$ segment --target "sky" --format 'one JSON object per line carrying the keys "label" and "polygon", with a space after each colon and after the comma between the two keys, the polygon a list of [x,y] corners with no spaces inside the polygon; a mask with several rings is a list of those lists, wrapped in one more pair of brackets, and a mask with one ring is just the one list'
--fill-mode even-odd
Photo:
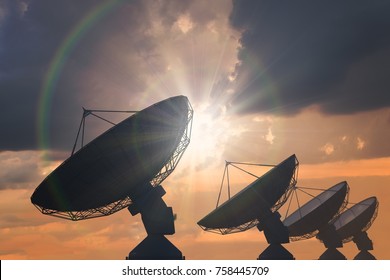
{"label": "sky", "polygon": [[[0,0],[0,259],[123,259],[146,235],[139,216],[134,217],[124,210],[107,217],[76,222],[43,215],[30,203],[30,196],[42,180],[70,155],[82,113],[82,108],[118,110],[140,110],[154,103],[172,96],[183,95],[188,97],[194,109],[194,116],[191,142],[177,168],[162,184],[167,192],[164,199],[177,215],[175,223],[176,234],[168,237],[188,259],[255,259],[267,245],[263,234],[254,229],[241,233],[223,236],[203,231],[196,223],[215,207],[226,161],[276,164],[295,153],[300,163],[298,179],[298,186],[326,189],[345,179],[350,187],[349,206],[371,196],[379,199],[379,215],[367,233],[374,243],[373,254],[379,259],[390,259],[390,242],[388,238],[390,204],[390,80],[387,76],[390,63],[390,2],[382,0],[324,1],[303,0],[297,1],[218,0],[214,1],[90,0],[81,1],[37,0]],[[317,259],[324,250],[324,245],[314,238],[284,245],[298,259]],[[108,128],[106,124],[92,119],[88,121],[86,136],[90,141]],[[236,192],[254,180],[232,174]],[[352,259],[359,251],[351,241],[339,250]],[[118,122],[124,116],[116,114],[109,117]],[[252,170],[261,176],[267,170]],[[302,196],[302,203],[309,198]]]}

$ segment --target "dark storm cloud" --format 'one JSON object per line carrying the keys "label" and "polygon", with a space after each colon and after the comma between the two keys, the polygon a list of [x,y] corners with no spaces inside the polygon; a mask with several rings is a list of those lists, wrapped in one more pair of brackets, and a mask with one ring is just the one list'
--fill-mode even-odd
{"label": "dark storm cloud", "polygon": [[[0,111],[0,125],[1,129],[0,150],[37,149],[39,105],[42,101],[40,96],[48,71],[56,53],[74,30],[90,15],[91,20],[84,29],[84,33],[79,33],[72,46],[65,55],[58,81],[54,85],[53,92],[47,100],[50,148],[61,149],[68,149],[72,146],[81,114],[81,106],[88,106],[88,103],[113,105],[114,100],[120,104],[123,103],[123,96],[117,96],[126,88],[130,92],[139,92],[145,85],[142,77],[137,73],[138,69],[131,69],[127,67],[143,54],[153,51],[154,46],[148,36],[144,34],[150,22],[144,7],[144,1],[104,1],[92,0],[82,1],[32,0],[30,1],[4,1],[0,7],[0,103],[2,107]],[[106,3],[114,3],[94,16],[90,14]]]}
{"label": "dark storm cloud", "polygon": [[[71,0],[46,0],[14,1],[0,1],[0,103],[2,107],[0,111],[0,125],[1,129],[0,150],[15,150],[36,149],[40,147],[38,139],[42,138],[42,132],[38,129],[41,124],[39,117],[44,107],[47,113],[44,118],[48,122],[45,127],[49,149],[70,150],[73,144],[82,112],[81,106],[94,109],[138,110],[150,102],[179,93],[173,85],[154,91],[149,89],[164,77],[168,62],[163,55],[164,48],[160,41],[168,42],[176,31],[176,37],[181,32],[173,27],[180,16],[188,15],[195,28],[202,29],[217,16],[223,2],[212,3],[213,8],[203,13],[206,1],[172,0],[167,1],[125,0],[87,0],[83,1]],[[67,44],[68,48],[62,53],[58,75],[58,80],[54,79],[52,91],[43,99],[42,93],[56,57]],[[97,125],[91,129],[96,132]]]}
{"label": "dark storm cloud", "polygon": [[390,1],[324,1],[302,0],[298,1],[250,0],[233,0],[233,8],[230,18],[231,25],[242,32],[240,40],[241,45],[238,55],[239,62],[236,67],[236,96],[232,103],[240,113],[266,112],[286,114],[293,114],[310,105],[320,105],[321,110],[328,113],[345,114],[390,106],[390,81],[387,77],[390,58]]}
{"label": "dark storm cloud", "polygon": [[27,149],[35,147],[36,135],[36,118],[39,94],[45,74],[52,56],[70,29],[86,11],[92,1],[85,1],[77,8],[67,1],[6,1],[2,4],[3,14],[0,24],[0,101],[1,107],[0,120],[1,126],[0,149]]}

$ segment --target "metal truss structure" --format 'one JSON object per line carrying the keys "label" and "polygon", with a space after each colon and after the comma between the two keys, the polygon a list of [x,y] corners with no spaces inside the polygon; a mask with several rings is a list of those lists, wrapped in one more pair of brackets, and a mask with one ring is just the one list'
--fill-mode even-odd
{"label": "metal truss structure", "polygon": [[203,230],[211,232],[216,233],[223,235],[234,233],[241,232],[248,230],[256,226],[259,222],[257,219],[255,219],[236,227],[224,228],[213,229],[211,228],[207,228],[203,226],[200,227],[203,229]]}
{"label": "metal truss structure", "polygon": [[129,197],[125,197],[125,198],[109,204],[101,207],[86,210],[82,211],[66,211],[66,212],[43,208],[38,206],[34,204],[38,210],[44,214],[54,216],[60,218],[76,221],[110,215],[120,210],[129,206],[132,202]]}
{"label": "metal truss structure", "polygon": [[158,185],[163,181],[173,172],[185,151],[188,146],[190,142],[192,128],[193,110],[189,102],[188,105],[189,109],[185,127],[180,141],[178,145],[172,155],[159,172],[151,181],[151,183],[154,187]]}

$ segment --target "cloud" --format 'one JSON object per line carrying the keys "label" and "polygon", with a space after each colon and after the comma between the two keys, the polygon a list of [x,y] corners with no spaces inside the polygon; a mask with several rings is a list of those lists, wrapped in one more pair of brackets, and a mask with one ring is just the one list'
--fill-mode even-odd
{"label": "cloud", "polygon": [[294,114],[315,103],[323,112],[331,114],[347,114],[381,108],[390,106],[390,97],[388,90],[390,83],[386,75],[389,63],[390,51],[390,18],[388,14],[390,10],[390,3],[386,1],[312,1],[308,0],[296,1],[262,1],[250,0],[238,1],[234,0],[230,21],[232,26],[241,32],[240,45],[238,56],[239,61],[235,70],[236,95],[232,103],[238,113],[268,112],[282,114]]}
{"label": "cloud", "polygon": [[356,140],[357,144],[356,148],[359,150],[360,150],[364,149],[365,145],[365,141],[359,137],[358,136]]}
{"label": "cloud", "polygon": [[[5,8],[7,12],[3,18],[0,28],[0,58],[2,62],[0,66],[0,103],[2,107],[0,121],[2,129],[2,136],[0,142],[0,149],[27,149],[33,147],[36,141],[35,125],[40,92],[45,72],[49,66],[51,58],[68,32],[86,10],[88,5],[82,4],[78,10],[62,1],[52,1],[48,2],[40,1],[5,1]],[[23,12],[20,7],[24,7]]]}
{"label": "cloud", "polygon": [[20,151],[16,152],[12,151],[7,151],[3,152],[0,152],[0,161],[1,165],[0,172],[0,190],[7,189],[32,189],[38,186],[38,185],[43,178],[59,164],[57,161],[49,162],[44,161],[43,153],[36,151]]}
{"label": "cloud", "polygon": [[70,149],[81,114],[81,106],[127,107],[133,97],[143,91],[147,84],[142,69],[146,65],[141,63],[141,58],[153,52],[155,46],[147,32],[151,22],[148,18],[144,1],[41,1],[25,1],[25,12],[21,13],[18,1],[6,1],[6,9],[0,27],[0,58],[2,62],[0,66],[0,102],[3,106],[0,117],[0,124],[2,128],[2,136],[0,140],[0,149],[7,150],[35,149],[42,144],[38,140],[47,137],[51,148],[62,149]]}
{"label": "cloud", "polygon": [[[234,64],[237,40],[230,37],[228,19],[231,6],[224,1],[183,1],[173,0],[161,2],[153,1],[109,1],[97,0],[75,1],[47,1],[38,0],[34,1],[4,1],[0,7],[0,102],[3,106],[0,112],[0,124],[2,131],[0,150],[22,150],[44,148],[60,150],[71,150],[82,112],[81,106],[93,109],[137,110],[171,96],[181,94],[189,95],[194,103],[211,96],[210,91],[215,92],[224,90],[213,86],[226,77]],[[96,122],[90,130],[96,132],[101,125]]]}
{"label": "cloud", "polygon": [[12,152],[2,152],[0,155],[1,168],[0,173],[0,189],[12,189],[25,188],[33,182],[36,181],[39,176],[39,170],[37,158],[35,154],[28,152],[24,152],[16,154]]}
{"label": "cloud", "polygon": [[225,147],[223,158],[236,161],[268,163],[277,163],[292,154],[296,154],[301,163],[317,163],[337,161],[345,161],[386,157],[390,157],[390,148],[389,144],[390,134],[388,119],[390,109],[384,109],[347,115],[324,115],[314,108],[304,110],[304,111],[294,116],[280,116],[272,118],[272,133],[274,137],[272,146],[263,136],[267,134],[271,123],[264,118],[254,117],[252,115],[242,116],[243,132],[237,137],[230,137],[229,142]]}
{"label": "cloud", "polygon": [[326,154],[327,156],[328,154],[328,156],[333,154],[335,150],[335,148],[333,144],[329,143],[326,144],[319,149]]}
{"label": "cloud", "polygon": [[275,137],[272,132],[271,127],[269,127],[268,130],[267,134],[264,136],[263,136],[266,141],[270,143],[268,144],[273,144],[274,142]]}
{"label": "cloud", "polygon": [[181,15],[177,21],[176,21],[175,25],[185,34],[189,31],[194,27],[194,25],[191,19],[188,15]]}

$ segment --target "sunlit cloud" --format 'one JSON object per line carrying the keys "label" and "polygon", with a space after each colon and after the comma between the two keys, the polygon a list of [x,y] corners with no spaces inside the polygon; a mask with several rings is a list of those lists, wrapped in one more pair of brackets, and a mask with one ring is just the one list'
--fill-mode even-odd
{"label": "sunlit cloud", "polygon": [[366,144],[364,140],[362,140],[359,136],[357,139],[357,146],[356,146],[358,150],[362,150],[365,146]]}
{"label": "sunlit cloud", "polygon": [[343,161],[331,162],[319,164],[309,164],[302,163],[299,172],[299,177],[306,178],[315,178],[344,177],[344,178],[351,177],[376,176],[390,176],[390,158],[388,157],[386,158],[380,158],[364,160],[347,161]]}
{"label": "sunlit cloud", "polygon": [[190,31],[194,27],[194,23],[193,22],[188,14],[184,14],[186,15],[181,15],[178,19],[175,24],[180,30],[182,32],[185,34]]}
{"label": "sunlit cloud", "polygon": [[274,142],[275,137],[272,132],[271,127],[268,128],[268,133],[264,136],[265,140],[271,144],[275,143]]}
{"label": "sunlit cloud", "polygon": [[326,143],[325,145],[320,148],[320,150],[326,154],[326,155],[330,155],[334,153],[335,149],[334,145],[330,143]]}

